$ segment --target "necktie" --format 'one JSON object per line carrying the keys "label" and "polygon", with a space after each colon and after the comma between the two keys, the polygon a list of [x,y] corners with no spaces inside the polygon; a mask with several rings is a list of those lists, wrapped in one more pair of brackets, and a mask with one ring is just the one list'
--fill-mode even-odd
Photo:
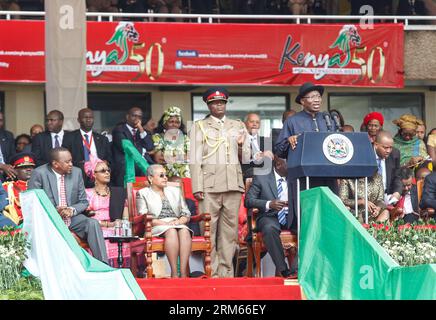
{"label": "necktie", "polygon": [[[67,201],[65,183],[65,176],[63,175],[61,175],[60,180],[60,199],[59,206],[62,207],[67,207]],[[65,223],[68,228],[71,223],[71,218],[63,218],[64,223]]]}
{"label": "necktie", "polygon": [[89,156],[90,150],[88,149],[88,145],[90,148],[89,139],[89,138],[87,134],[84,134],[86,142],[86,146],[85,144],[83,145],[84,151],[84,159],[85,161],[89,161]]}
{"label": "necktie", "polygon": [[[278,220],[280,224],[284,226],[285,225],[287,224],[287,219],[288,209],[287,207],[283,207],[278,213]],[[285,179],[281,178],[277,181],[279,181],[278,188],[278,198],[281,199],[282,199],[283,194],[284,190],[283,189],[283,184],[284,180]]]}
{"label": "necktie", "polygon": [[379,157],[377,160],[378,170],[378,174],[381,176],[383,176],[383,173],[381,164],[381,160]]}
{"label": "necktie", "polygon": [[55,137],[55,148],[59,148],[60,146],[59,139],[59,135],[56,134]]}
{"label": "necktie", "polygon": [[132,131],[133,141],[136,142],[136,133],[137,129],[133,128],[135,129],[132,129]]}
{"label": "necktie", "polygon": [[315,118],[313,118],[314,127],[314,131],[319,132],[319,127],[318,126],[317,119]]}

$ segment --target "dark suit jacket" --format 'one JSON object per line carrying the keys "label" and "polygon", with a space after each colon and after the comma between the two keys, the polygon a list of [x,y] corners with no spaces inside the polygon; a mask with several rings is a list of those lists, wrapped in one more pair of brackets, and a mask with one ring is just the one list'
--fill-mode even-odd
{"label": "dark suit jacket", "polygon": [[432,208],[436,209],[436,172],[432,172],[432,173],[428,175],[425,179],[424,183],[423,192],[420,204],[420,207],[424,209],[425,208]]}
{"label": "dark suit jacket", "polygon": [[[63,140],[62,146],[66,148],[71,152],[74,166],[78,167],[82,170],[86,188],[87,187],[93,187],[94,183],[85,175],[84,168],[84,152],[83,145],[82,136],[79,129],[78,129],[71,132],[65,133]],[[97,155],[99,159],[108,161],[109,165],[113,162],[111,149],[110,144],[107,138],[98,133],[93,131],[92,135],[95,146],[97,151]]]}
{"label": "dark suit jacket", "polygon": [[398,149],[394,148],[389,156],[385,161],[386,167],[386,188],[385,192],[388,194],[392,194],[395,192],[402,193],[402,184],[398,173],[400,169],[400,153]]}
{"label": "dark suit jacket", "polygon": [[121,187],[110,187],[110,191],[111,193],[110,197],[109,212],[110,219],[111,221],[115,221],[117,219],[122,219],[122,216],[127,195],[125,189]]}
{"label": "dark suit jacket", "polygon": [[[86,194],[81,171],[79,168],[73,167],[72,173],[65,176],[65,184],[67,200],[67,205],[76,209],[77,214],[83,213],[88,206],[88,202]],[[55,207],[59,205],[59,197],[57,185],[57,178],[52,168],[48,164],[35,168],[28,183],[28,189],[43,189],[52,203]]]}
{"label": "dark suit jacket", "polygon": [[32,153],[34,153],[36,158],[36,166],[38,167],[47,163],[48,163],[49,159],[49,151],[53,148],[51,135],[50,132],[46,131],[41,133],[40,133],[35,136],[32,141]]}
{"label": "dark suit jacket", "polygon": [[9,131],[2,129],[0,131],[0,142],[1,150],[3,155],[4,161],[7,164],[12,156],[15,155],[16,151],[15,144],[15,140],[13,134]]}
{"label": "dark suit jacket", "polygon": [[[155,148],[150,134],[149,134],[143,139],[141,139],[139,131],[136,132],[136,142],[134,142],[133,137],[131,131],[127,128],[126,124],[122,124],[117,126],[112,133],[112,151],[114,162],[114,168],[113,181],[116,186],[123,186],[123,182],[125,171],[125,157],[122,146],[122,140],[127,139],[131,141],[136,147],[139,153],[142,154],[142,150],[144,147],[147,151],[151,151]],[[147,153],[144,157],[150,164],[154,163],[150,156]],[[145,174],[136,167],[136,176],[144,176]]]}
{"label": "dark suit jacket", "polygon": [[411,200],[413,209],[415,213],[419,213],[419,206],[418,199],[417,186],[415,185],[413,185],[410,192],[411,192]]}
{"label": "dark suit jacket", "polygon": [[[272,170],[270,174],[266,175],[254,175],[253,182],[246,195],[245,200],[245,205],[247,209],[255,208],[259,209],[259,213],[258,220],[263,216],[271,216],[269,217],[277,216],[278,211],[274,210],[266,211],[266,206],[267,202],[278,198],[278,194],[274,171]],[[290,225],[289,222],[289,213],[288,216],[288,225]]]}

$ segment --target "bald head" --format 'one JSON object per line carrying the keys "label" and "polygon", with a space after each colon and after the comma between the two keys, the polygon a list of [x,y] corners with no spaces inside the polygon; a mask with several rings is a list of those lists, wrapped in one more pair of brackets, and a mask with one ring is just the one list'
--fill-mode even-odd
{"label": "bald head", "polygon": [[431,171],[428,168],[424,167],[422,167],[416,171],[416,179],[419,180],[425,179],[425,177],[429,175],[430,173],[431,175]]}
{"label": "bald head", "polygon": [[37,124],[33,125],[30,129],[30,134],[32,138],[38,134],[44,131],[44,129],[42,125]]}
{"label": "bald head", "polygon": [[288,117],[290,117],[294,116],[297,112],[295,110],[291,109],[286,111],[285,111],[282,116],[282,123],[284,123]]}
{"label": "bald head", "polygon": [[260,127],[260,117],[258,114],[254,113],[248,113],[245,118],[244,121],[246,128],[250,135],[256,135]]}
{"label": "bald head", "polygon": [[388,131],[380,130],[376,136],[376,138],[375,142],[380,143],[382,143],[384,141],[393,140],[392,134]]}
{"label": "bald head", "polygon": [[390,132],[386,131],[379,131],[377,134],[374,144],[374,147],[377,154],[381,159],[385,159],[388,158],[391,153],[393,149],[393,140],[392,135]]}

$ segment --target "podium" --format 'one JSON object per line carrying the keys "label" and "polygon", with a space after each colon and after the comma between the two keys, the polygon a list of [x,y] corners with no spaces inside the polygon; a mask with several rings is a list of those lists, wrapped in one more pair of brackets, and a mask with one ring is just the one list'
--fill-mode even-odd
{"label": "podium", "polygon": [[[377,164],[373,147],[371,144],[367,133],[317,132],[304,132],[298,137],[296,150],[289,150],[287,159],[288,177],[288,181],[297,180],[297,213],[298,233],[300,229],[300,178],[306,177],[306,188],[309,189],[311,177],[322,178],[354,178],[357,191],[357,179],[365,176],[365,216],[366,224],[368,220],[367,197],[367,177],[371,177],[377,171]],[[355,204],[356,217],[358,213],[357,198],[357,192],[356,192]]]}
{"label": "podium", "polygon": [[322,132],[306,132],[298,137],[297,149],[288,151],[287,165],[289,178],[316,177],[353,178],[368,177],[372,176],[377,169],[377,164],[373,147],[371,144],[367,133],[360,132],[356,133]]}

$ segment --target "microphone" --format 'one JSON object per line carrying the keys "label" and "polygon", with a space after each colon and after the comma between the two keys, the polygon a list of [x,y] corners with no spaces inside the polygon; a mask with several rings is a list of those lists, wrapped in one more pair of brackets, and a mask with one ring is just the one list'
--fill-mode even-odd
{"label": "microphone", "polygon": [[339,115],[336,111],[332,111],[331,113],[331,117],[332,117],[336,127],[336,130],[337,132],[341,130],[342,128],[340,121],[340,119]]}
{"label": "microphone", "polygon": [[323,112],[323,117],[326,123],[327,129],[327,131],[332,131],[332,124],[330,114],[327,112]]}

